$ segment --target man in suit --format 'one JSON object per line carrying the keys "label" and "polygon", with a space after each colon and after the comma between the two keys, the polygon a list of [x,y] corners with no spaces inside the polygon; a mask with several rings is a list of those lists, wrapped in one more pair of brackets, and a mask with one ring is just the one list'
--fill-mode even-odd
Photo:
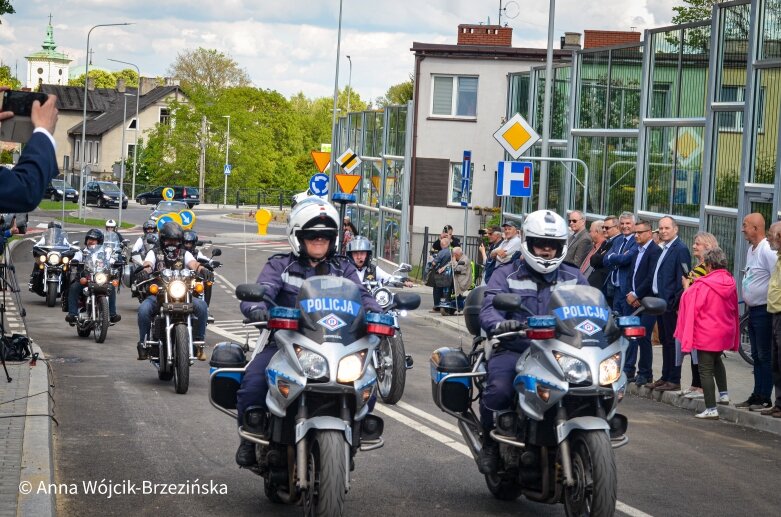
{"label": "man in suit", "polygon": [[676,366],[676,356],[675,341],[673,336],[677,321],[677,303],[683,291],[682,278],[689,273],[691,266],[691,260],[688,248],[678,237],[678,225],[672,217],[666,216],[659,220],[658,231],[662,250],[652,280],[652,294],[666,301],[667,307],[665,313],[657,317],[660,341],[662,342],[663,355],[662,376],[655,382],[648,386],[659,391],[675,391],[680,389],[681,366]]}
{"label": "man in suit", "polygon": [[623,316],[631,313],[631,308],[626,302],[626,296],[631,288],[630,283],[637,250],[637,244],[634,237],[634,215],[629,212],[623,212],[619,218],[619,229],[621,233],[613,242],[610,250],[604,258],[603,263],[610,271],[607,281],[614,288],[613,309]]}
{"label": "man in suit", "polygon": [[588,278],[589,284],[600,289],[607,299],[608,305],[612,307],[614,290],[608,281],[609,268],[603,264],[605,255],[609,252],[616,238],[620,234],[618,218],[613,215],[609,215],[604,219],[602,228],[605,239],[598,251],[592,255],[590,259],[590,263],[594,270]]}
{"label": "man in suit", "polygon": [[[634,310],[640,307],[640,299],[652,295],[652,279],[662,249],[652,240],[652,231],[650,222],[641,219],[635,224],[634,232],[637,245],[631,280],[631,289],[625,297],[626,305]],[[646,332],[644,337],[629,341],[624,370],[628,379],[635,378],[635,382],[640,386],[652,381],[652,365],[653,353],[650,339],[656,320],[656,316],[640,313],[641,323],[645,328]],[[637,359],[638,349],[640,358],[636,378],[635,377],[635,364]]]}
{"label": "man in suit", "polygon": [[592,244],[580,267],[580,271],[589,281],[589,285],[599,288],[604,284],[604,277],[603,275],[599,281],[596,277],[592,282],[591,275],[595,271],[591,264],[591,257],[597,253],[606,239],[603,230],[603,221],[598,220],[592,222],[589,230],[589,234]]}
{"label": "man in suit", "polygon": [[569,239],[567,252],[565,256],[564,261],[572,264],[579,268],[590,251],[592,244],[589,233],[586,229],[586,221],[584,216],[581,211],[574,210],[568,213],[568,225],[571,232]]}
{"label": "man in suit", "polygon": [[[34,101],[31,114],[31,120],[35,128],[32,136],[24,146],[18,163],[11,169],[0,167],[0,212],[28,212],[34,210],[43,198],[44,192],[50,181],[57,176],[58,170],[55,152],[55,142],[53,136],[57,120],[56,96],[50,94],[47,100],[42,106],[39,101]],[[0,112],[0,122],[14,116],[13,111]],[[7,90],[7,88],[0,88],[0,92]]]}

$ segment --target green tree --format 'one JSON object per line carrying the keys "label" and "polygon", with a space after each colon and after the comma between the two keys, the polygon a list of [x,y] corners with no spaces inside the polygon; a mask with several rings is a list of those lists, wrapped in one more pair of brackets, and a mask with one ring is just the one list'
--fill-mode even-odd
{"label": "green tree", "polygon": [[714,4],[727,0],[683,0],[684,5],[680,6],[676,6],[672,8],[675,14],[672,19],[672,23],[676,25],[706,20],[711,19],[712,8]]}
{"label": "green tree", "polygon": [[[15,14],[15,10],[11,4],[10,0],[0,0],[0,15],[7,14]],[[2,23],[0,19],[0,24]]]}
{"label": "green tree", "polygon": [[[111,73],[118,79],[124,79],[125,83],[127,87],[137,88],[139,84],[139,78],[138,74],[135,70],[128,68],[122,70]],[[157,84],[164,84],[162,81]]]}
{"label": "green tree", "polygon": [[[105,70],[97,69],[89,70],[89,77],[93,79],[95,83],[95,88],[116,88],[117,80],[117,76],[113,73]],[[84,79],[85,75],[83,74],[69,80],[68,86],[84,86],[85,81]]]}
{"label": "green tree", "polygon": [[180,80],[183,88],[187,90],[199,88],[212,92],[229,87],[251,85],[251,81],[246,70],[242,69],[234,59],[227,55],[214,49],[207,49],[200,47],[194,50],[186,50],[178,54],[176,60],[168,67],[168,74]]}
{"label": "green tree", "polygon": [[393,85],[388,89],[384,96],[377,99],[377,105],[383,107],[391,105],[405,105],[408,101],[413,99],[414,89],[413,75],[410,73],[409,80],[404,82]]}
{"label": "green tree", "polygon": [[7,65],[0,65],[0,86],[6,86],[12,89],[17,89],[21,88],[21,82],[12,75],[10,67]]}

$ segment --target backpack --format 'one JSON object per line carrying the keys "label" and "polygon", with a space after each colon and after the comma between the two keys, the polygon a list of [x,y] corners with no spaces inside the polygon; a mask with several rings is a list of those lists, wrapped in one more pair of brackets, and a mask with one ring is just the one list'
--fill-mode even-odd
{"label": "backpack", "polygon": [[4,361],[25,361],[31,354],[31,350],[29,338],[27,336],[19,334],[13,334],[11,337],[3,336],[0,345],[0,355]]}

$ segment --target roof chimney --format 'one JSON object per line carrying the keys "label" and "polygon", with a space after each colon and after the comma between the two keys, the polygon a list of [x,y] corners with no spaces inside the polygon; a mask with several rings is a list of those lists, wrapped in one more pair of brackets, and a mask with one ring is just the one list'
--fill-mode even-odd
{"label": "roof chimney", "polygon": [[580,43],[581,34],[576,32],[565,32],[561,39],[561,49],[566,50],[579,50],[581,47],[581,41]]}
{"label": "roof chimney", "polygon": [[157,81],[155,78],[141,77],[139,79],[139,95],[144,96],[152,90],[157,87]]}
{"label": "roof chimney", "polygon": [[458,32],[457,45],[474,45],[510,47],[512,44],[512,27],[504,27],[497,25],[488,25],[460,24],[458,27]]}
{"label": "roof chimney", "polygon": [[87,77],[86,82],[87,80],[87,89],[90,91],[94,91],[95,89],[95,81],[93,77]]}
{"label": "roof chimney", "polygon": [[124,78],[118,78],[116,88],[118,93],[125,93],[126,89],[126,85],[125,80]]}

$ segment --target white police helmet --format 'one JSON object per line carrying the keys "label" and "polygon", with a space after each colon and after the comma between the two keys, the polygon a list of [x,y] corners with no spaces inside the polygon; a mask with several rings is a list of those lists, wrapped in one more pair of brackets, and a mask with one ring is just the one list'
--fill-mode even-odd
{"label": "white police helmet", "polygon": [[[543,274],[549,273],[556,270],[564,259],[567,251],[568,229],[565,220],[557,214],[549,210],[540,210],[530,213],[525,219],[523,225],[523,242],[521,248],[522,255],[526,263],[534,270]],[[554,246],[556,250],[555,258],[547,259],[534,255],[532,248],[535,245],[542,248],[545,244]]]}
{"label": "white police helmet", "polygon": [[110,219],[106,221],[105,226],[105,227],[107,230],[112,229],[116,229],[117,225],[116,221],[112,220],[114,219]]}
{"label": "white police helmet", "polygon": [[331,245],[329,249],[329,256],[335,252],[335,244],[338,231],[339,214],[333,205],[318,197],[309,197],[298,203],[291,211],[286,230],[290,246],[294,255],[299,257],[302,249],[301,232],[306,230],[323,231],[328,233],[331,238]]}

